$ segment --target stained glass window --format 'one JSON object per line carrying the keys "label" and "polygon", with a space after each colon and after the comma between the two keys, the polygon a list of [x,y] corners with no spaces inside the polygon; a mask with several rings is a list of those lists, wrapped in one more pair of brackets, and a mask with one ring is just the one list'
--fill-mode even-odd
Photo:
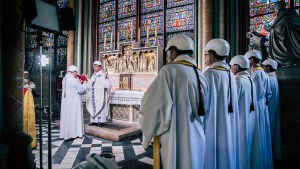
{"label": "stained glass window", "polygon": [[152,12],[155,11],[162,10],[163,8],[163,0],[142,0],[142,6],[141,10],[143,14],[146,13]]}
{"label": "stained glass window", "polygon": [[135,38],[135,32],[134,28],[136,27],[136,19],[135,17],[131,17],[129,18],[123,19],[118,21],[118,31],[119,41],[122,41],[126,39],[133,39],[134,36]]}
{"label": "stained glass window", "polygon": [[136,0],[118,0],[118,5],[119,3],[118,10],[118,18],[122,18],[136,15]]}
{"label": "stained glass window", "polygon": [[[194,28],[194,0],[99,0],[100,3],[99,8],[99,37],[98,41],[99,45],[99,52],[104,51],[104,37],[106,37],[106,44],[105,50],[112,48],[112,50],[116,49],[115,40],[118,42],[124,42],[132,39],[136,39],[136,37],[140,36],[140,41],[142,46],[148,44],[149,47],[155,42],[164,47],[169,37],[179,33],[187,34],[192,37],[195,35],[193,34]],[[148,36],[148,43],[145,42]],[[139,16],[137,16],[138,11],[140,11]],[[140,5],[136,4],[140,1]],[[110,43],[112,38],[113,43]],[[132,26],[134,30],[131,29]],[[138,23],[139,29],[137,26]]]}
{"label": "stained glass window", "polygon": [[110,21],[115,19],[115,1],[113,1],[100,5],[100,12],[99,21],[100,23]]}
{"label": "stained glass window", "polygon": [[[249,27],[250,31],[256,31],[261,33],[264,34],[263,31],[263,25],[267,25],[267,26],[271,25],[276,17],[276,15],[274,12],[274,3],[278,1],[276,0],[250,0],[249,2],[249,6],[250,12],[249,10],[250,18],[250,22]],[[285,0],[287,7],[290,7],[290,0]]]}
{"label": "stained glass window", "polygon": [[194,26],[194,10],[193,5],[189,5],[185,6],[176,8],[172,8],[167,10],[167,32],[172,32],[188,30],[193,30]]}
{"label": "stained glass window", "polygon": [[300,0],[294,0],[294,6],[296,7],[300,6]]}

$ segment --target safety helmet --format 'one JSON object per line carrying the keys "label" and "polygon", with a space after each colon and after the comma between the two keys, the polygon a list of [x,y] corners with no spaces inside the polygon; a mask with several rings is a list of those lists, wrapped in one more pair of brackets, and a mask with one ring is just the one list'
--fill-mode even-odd
{"label": "safety helmet", "polygon": [[260,51],[256,50],[251,50],[245,53],[245,57],[249,59],[252,57],[254,57],[258,59],[259,60],[263,59],[262,58]]}
{"label": "safety helmet", "polygon": [[229,64],[232,65],[238,65],[242,68],[248,69],[250,66],[250,64],[249,59],[248,59],[243,55],[238,55],[236,56],[235,56],[231,59]]}
{"label": "safety helmet", "polygon": [[93,61],[95,62],[92,64],[97,65],[101,66],[102,65],[100,61],[96,60],[98,61]]}
{"label": "safety helmet", "polygon": [[262,62],[262,65],[269,65],[275,70],[277,70],[278,65],[276,61],[270,58],[269,58]]}
{"label": "safety helmet", "polygon": [[230,46],[228,42],[227,41],[223,39],[218,39],[218,38],[216,39],[212,39],[206,44],[205,49],[207,51],[212,50],[216,52],[219,56],[228,56],[230,51]]}
{"label": "safety helmet", "polygon": [[70,65],[68,68],[68,72],[76,72],[74,71],[78,72],[78,68],[74,65]]}
{"label": "safety helmet", "polygon": [[174,36],[168,41],[167,46],[165,49],[165,51],[169,50],[172,46],[177,48],[179,50],[183,50],[183,51],[187,50],[191,50],[194,54],[194,43],[192,39],[188,36],[183,34],[178,34]]}

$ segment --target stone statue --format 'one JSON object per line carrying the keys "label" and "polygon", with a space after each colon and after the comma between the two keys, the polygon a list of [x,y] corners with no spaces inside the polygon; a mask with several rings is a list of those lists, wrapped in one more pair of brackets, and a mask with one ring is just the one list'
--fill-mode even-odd
{"label": "stone statue", "polygon": [[155,67],[155,60],[152,56],[149,61],[148,68],[148,72],[153,72]]}
{"label": "stone statue", "polygon": [[300,46],[299,48],[300,40],[300,20],[298,14],[293,10],[289,9],[285,9],[286,5],[284,1],[279,1],[274,4],[274,8],[277,15],[277,17],[274,22],[271,26],[265,26],[266,30],[270,31],[269,46],[269,50],[270,56],[274,58],[279,64],[284,65],[292,65],[296,64],[300,62]]}
{"label": "stone statue", "polygon": [[147,58],[143,55],[141,59],[140,70],[142,72],[146,72],[147,70]]}

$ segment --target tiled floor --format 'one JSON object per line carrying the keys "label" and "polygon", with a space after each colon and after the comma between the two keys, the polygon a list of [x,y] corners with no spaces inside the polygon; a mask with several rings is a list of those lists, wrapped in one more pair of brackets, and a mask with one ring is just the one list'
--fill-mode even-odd
{"label": "tiled floor", "polygon": [[[142,136],[140,135],[134,136],[128,139],[119,142],[115,142],[108,140],[100,138],[96,138],[91,136],[86,136],[80,139],[80,138],[65,141],[58,138],[59,130],[54,123],[52,125],[51,139],[52,141],[52,168],[55,169],[69,169],[75,166],[79,163],[85,160],[85,156],[90,153],[95,153],[99,154],[103,151],[109,152],[115,155],[115,159],[120,167],[126,169],[137,169],[144,168],[142,169],[152,168],[153,163],[152,154],[152,146],[150,146],[145,150],[142,145]],[[43,123],[42,127],[43,133],[42,132],[43,142],[43,167],[44,169],[48,168],[48,135],[48,131],[47,124]],[[37,167],[40,167],[39,147],[32,152],[34,153]],[[37,141],[39,144],[39,125],[37,125]]]}

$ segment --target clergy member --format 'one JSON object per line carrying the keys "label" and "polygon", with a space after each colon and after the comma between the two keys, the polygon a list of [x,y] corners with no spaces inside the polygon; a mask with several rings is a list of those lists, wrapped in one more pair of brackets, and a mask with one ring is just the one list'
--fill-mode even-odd
{"label": "clergy member", "polygon": [[32,148],[36,148],[37,147],[36,138],[35,113],[34,101],[32,91],[35,87],[35,85],[29,78],[29,73],[28,71],[24,71],[23,88],[24,92],[23,107],[23,128],[24,132],[28,133],[32,138],[32,140],[31,144]]}
{"label": "clergy member", "polygon": [[230,71],[230,68],[225,60],[229,54],[230,46],[228,42],[223,39],[212,39],[206,44],[205,49],[206,52],[205,57],[205,64],[210,67],[204,73],[210,89],[208,95],[210,98],[210,103],[209,112],[205,114],[205,131],[206,143],[204,167],[206,169],[216,169],[218,168],[235,169],[239,168],[239,135],[238,137],[239,131],[239,114],[237,98],[237,93],[236,82],[234,76]]}
{"label": "clergy member", "polygon": [[249,59],[250,63],[250,68],[251,78],[255,84],[256,88],[257,98],[257,109],[259,117],[258,116],[259,121],[260,139],[261,151],[263,159],[263,168],[273,168],[272,152],[271,135],[270,130],[269,113],[268,108],[269,98],[271,95],[271,88],[269,79],[268,75],[264,71],[260,64],[262,57],[260,52],[256,50],[249,50],[245,55],[245,57]]}
{"label": "clergy member", "polygon": [[94,61],[93,66],[94,73],[91,78],[92,79],[89,79],[87,84],[86,103],[86,107],[88,111],[90,114],[90,119],[91,125],[97,125],[102,126],[107,122],[107,118],[109,111],[109,93],[112,85],[110,80],[109,80],[107,72],[104,73],[102,70],[102,65],[100,61]]}
{"label": "clergy member", "polygon": [[250,75],[247,71],[250,65],[250,63],[248,59],[242,55],[238,55],[233,57],[230,61],[231,71],[235,76],[237,87],[237,92],[239,112],[239,152],[240,160],[239,164],[241,169],[254,169],[263,168],[261,152],[260,146],[258,116],[258,111],[254,111],[257,103],[256,90],[254,82],[251,80]]}
{"label": "clergy member", "polygon": [[62,139],[66,140],[79,137],[83,137],[84,133],[84,124],[83,115],[82,100],[82,96],[85,92],[86,91],[85,86],[81,84],[80,80],[77,77],[78,68],[74,65],[70,65],[68,68],[68,72],[66,76],[64,78],[62,82],[62,95],[61,104],[60,125],[60,129],[59,138]]}
{"label": "clergy member", "polygon": [[141,128],[144,138],[143,143],[144,148],[147,148],[154,136],[154,168],[159,168],[160,164],[164,169],[174,168],[189,169],[203,169],[205,146],[205,139],[203,125],[203,116],[208,110],[208,86],[203,74],[197,67],[196,62],[192,55],[194,52],[194,43],[192,39],[185,35],[180,34],[174,36],[168,41],[166,49],[169,64],[165,65],[160,71],[157,77],[147,90],[143,98],[140,110],[141,118],[140,120]]}
{"label": "clergy member", "polygon": [[271,136],[273,152],[273,158],[278,159],[276,160],[281,160],[281,133],[280,112],[279,89],[278,82],[276,74],[276,71],[278,66],[276,61],[272,59],[268,58],[262,64],[264,69],[268,74],[270,81],[270,87],[272,94],[269,100],[268,111],[269,109],[269,116],[270,124]]}

